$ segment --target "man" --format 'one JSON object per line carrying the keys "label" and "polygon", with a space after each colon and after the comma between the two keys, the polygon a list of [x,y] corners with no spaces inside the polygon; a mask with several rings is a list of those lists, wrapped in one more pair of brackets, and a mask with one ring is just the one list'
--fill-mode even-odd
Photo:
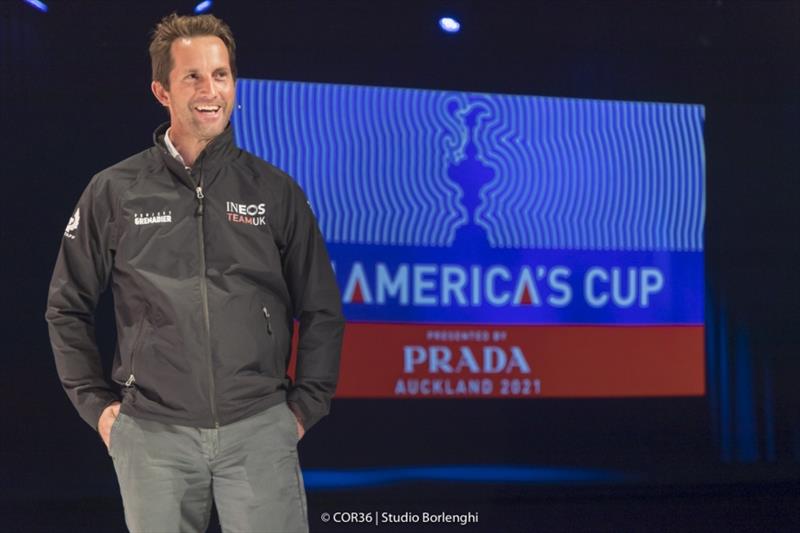
{"label": "man", "polygon": [[[82,195],[65,231],[51,283],[46,316],[59,375],[67,394],[85,421],[96,428],[112,456],[120,485],[128,528],[134,531],[205,531],[214,499],[223,529],[234,531],[307,531],[306,498],[297,456],[297,442],[327,411],[337,383],[343,324],[340,296],[321,234],[303,192],[287,175],[235,146],[229,120],[235,101],[235,43],[227,24],[212,16],[182,17],[170,15],[157,24],[150,46],[153,95],[169,111],[170,122],[155,130],[154,146],[95,175]],[[118,342],[111,374],[123,399],[104,378],[93,329],[96,302],[110,282],[114,298]],[[287,376],[294,319],[300,321],[295,383]]]}

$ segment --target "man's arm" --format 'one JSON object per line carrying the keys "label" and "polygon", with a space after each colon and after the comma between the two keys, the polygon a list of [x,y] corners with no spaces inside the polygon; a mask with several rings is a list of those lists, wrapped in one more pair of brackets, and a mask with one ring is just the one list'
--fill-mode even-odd
{"label": "man's arm", "polygon": [[282,252],[283,272],[292,300],[292,314],[299,322],[299,338],[295,383],[288,395],[288,404],[306,431],[329,412],[331,399],[335,391],[338,380],[340,354],[344,328],[344,319],[341,307],[341,297],[322,235],[305,196],[298,186],[292,182],[284,206],[284,230],[285,246]]}
{"label": "man's arm", "polygon": [[64,233],[49,289],[46,318],[57,371],[65,391],[83,419],[93,428],[97,428],[100,417],[106,407],[119,400],[103,375],[101,360],[95,338],[94,314],[97,303],[109,280],[113,259],[113,225],[110,193],[101,185],[100,179],[96,175],[83,193]]}

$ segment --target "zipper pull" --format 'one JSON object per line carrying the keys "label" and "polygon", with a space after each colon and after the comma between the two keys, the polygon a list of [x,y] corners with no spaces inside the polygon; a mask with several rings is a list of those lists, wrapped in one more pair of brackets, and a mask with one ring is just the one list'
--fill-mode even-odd
{"label": "zipper pull", "polygon": [[131,374],[125,383],[125,387],[130,387],[135,383],[135,379],[134,374]]}
{"label": "zipper pull", "polygon": [[196,196],[198,201],[198,205],[195,214],[197,216],[203,216],[204,209],[203,204],[204,195],[201,186],[197,186],[195,190],[196,190]]}
{"label": "zipper pull", "polygon": [[272,336],[271,320],[271,316],[268,311],[265,305],[264,307],[263,305],[262,309],[267,321],[267,326],[268,334]]}

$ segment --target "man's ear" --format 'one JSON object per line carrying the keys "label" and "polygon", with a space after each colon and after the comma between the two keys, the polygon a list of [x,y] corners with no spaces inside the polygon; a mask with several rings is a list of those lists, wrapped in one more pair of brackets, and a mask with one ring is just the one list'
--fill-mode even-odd
{"label": "man's ear", "polygon": [[152,81],[151,86],[151,90],[155,97],[159,102],[159,103],[165,107],[169,107],[170,100],[169,97],[169,93],[163,86],[159,81]]}

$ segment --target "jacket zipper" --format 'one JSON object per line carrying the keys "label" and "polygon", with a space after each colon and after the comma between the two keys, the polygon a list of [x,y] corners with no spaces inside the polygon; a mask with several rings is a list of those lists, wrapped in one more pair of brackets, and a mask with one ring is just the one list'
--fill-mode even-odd
{"label": "jacket zipper", "polygon": [[263,307],[262,305],[262,311],[266,319],[267,323],[267,330],[269,335],[271,336],[272,334],[271,320],[271,316],[265,304]]}
{"label": "jacket zipper", "polygon": [[124,385],[126,387],[131,387],[135,382],[135,357],[141,347],[141,344],[143,340],[143,334],[146,317],[143,317],[141,321],[140,321],[130,359],[130,374]]}
{"label": "jacket zipper", "polygon": [[200,286],[205,326],[205,345],[208,364],[211,412],[215,427],[219,428],[215,399],[215,387],[211,349],[210,324],[207,282],[203,224],[204,208],[204,196],[202,188],[202,172],[198,181],[198,185],[195,190],[198,203],[196,211],[199,251],[200,257]]}

